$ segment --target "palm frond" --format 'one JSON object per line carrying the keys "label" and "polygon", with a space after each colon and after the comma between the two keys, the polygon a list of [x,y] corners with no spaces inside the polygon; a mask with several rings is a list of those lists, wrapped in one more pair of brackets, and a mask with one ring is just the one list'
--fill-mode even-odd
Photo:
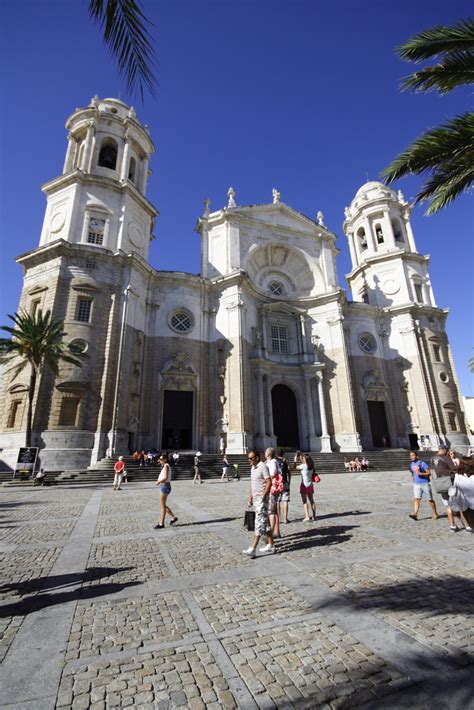
{"label": "palm frond", "polygon": [[452,26],[437,26],[421,32],[415,35],[402,45],[396,48],[398,55],[402,58],[409,61],[418,62],[432,58],[443,54],[465,50],[472,50],[474,46],[474,18],[460,21]]}
{"label": "palm frond", "polygon": [[469,189],[474,182],[474,113],[467,113],[452,119],[442,126],[430,130],[417,139],[382,172],[382,176],[388,183],[410,174],[420,175],[431,173],[430,177],[415,197],[416,203],[432,200],[425,214],[433,214],[449,204],[461,194]]}
{"label": "palm frond", "polygon": [[458,87],[470,83],[474,83],[474,51],[469,52],[455,52],[444,58],[441,63],[433,67],[427,67],[420,71],[416,72],[405,78],[401,85],[402,90],[412,90],[416,92],[428,92],[436,89],[440,94],[445,94]]}
{"label": "palm frond", "polygon": [[128,89],[133,92],[138,87],[143,102],[145,88],[154,96],[156,92],[156,79],[154,73],[156,62],[151,36],[146,26],[152,26],[143,13],[138,0],[89,0],[89,15],[100,27],[103,33],[103,39],[112,56],[116,59],[120,73],[125,77]]}

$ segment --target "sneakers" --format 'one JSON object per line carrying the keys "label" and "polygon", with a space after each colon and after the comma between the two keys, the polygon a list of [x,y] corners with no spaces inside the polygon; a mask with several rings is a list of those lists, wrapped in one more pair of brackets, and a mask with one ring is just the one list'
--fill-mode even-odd
{"label": "sneakers", "polygon": [[172,525],[178,522],[178,518],[177,517],[173,518],[170,522],[170,525]]}
{"label": "sneakers", "polygon": [[243,554],[251,558],[255,558],[256,556],[256,552],[254,548],[252,547],[250,547],[242,551],[242,555]]}
{"label": "sneakers", "polygon": [[409,517],[413,520],[417,521],[418,519],[416,515],[414,514],[409,514]]}
{"label": "sneakers", "polygon": [[268,544],[260,548],[259,549],[260,552],[269,554],[273,554],[275,551],[275,546],[269,543]]}
{"label": "sneakers", "polygon": [[154,526],[154,529],[162,529],[166,526],[159,524],[158,524]]}
{"label": "sneakers", "polygon": [[474,532],[472,528],[467,526],[465,526],[464,529],[466,532],[472,533]]}
{"label": "sneakers", "polygon": [[459,530],[458,529],[455,525],[454,527],[450,526],[450,531],[454,533],[455,533]]}

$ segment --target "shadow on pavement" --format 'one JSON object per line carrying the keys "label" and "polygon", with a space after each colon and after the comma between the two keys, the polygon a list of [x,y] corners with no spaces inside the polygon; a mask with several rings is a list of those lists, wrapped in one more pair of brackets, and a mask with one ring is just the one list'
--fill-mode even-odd
{"label": "shadow on pavement", "polygon": [[287,535],[279,541],[278,548],[278,552],[288,552],[322,546],[330,546],[343,543],[348,541],[353,537],[347,533],[360,526],[356,525],[336,525],[334,526],[318,527],[312,528],[293,534]]}
{"label": "shadow on pavement", "polygon": [[120,583],[110,581],[88,587],[81,587],[83,582],[88,583],[95,580],[107,577],[133,569],[129,567],[112,568],[106,567],[88,568],[84,573],[74,573],[34,579],[21,582],[3,585],[0,588],[0,593],[25,594],[38,593],[33,596],[0,606],[0,618],[18,615],[23,615],[49,607],[75,600],[98,597],[114,593],[128,587],[143,583],[138,581],[132,581]]}
{"label": "shadow on pavement", "polygon": [[[474,615],[474,580],[452,575],[445,575],[438,578],[428,579],[422,577],[410,579],[402,582],[374,587],[355,589],[340,594],[339,598],[324,602],[320,608],[326,607],[351,606],[368,610],[377,609],[395,611],[417,611],[422,614],[458,615]],[[415,569],[412,575],[416,575]]]}
{"label": "shadow on pavement", "polygon": [[215,519],[211,519],[203,521],[198,521],[186,523],[177,523],[175,527],[178,528],[190,526],[203,525],[208,525],[218,523],[232,522],[240,519],[240,515],[239,517],[227,517]]}

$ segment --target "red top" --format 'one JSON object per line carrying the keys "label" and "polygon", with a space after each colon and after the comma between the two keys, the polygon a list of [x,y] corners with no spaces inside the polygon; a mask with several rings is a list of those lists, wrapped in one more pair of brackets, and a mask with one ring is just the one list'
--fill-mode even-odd
{"label": "red top", "polygon": [[125,467],[125,465],[124,461],[117,461],[114,466],[115,473],[121,473]]}

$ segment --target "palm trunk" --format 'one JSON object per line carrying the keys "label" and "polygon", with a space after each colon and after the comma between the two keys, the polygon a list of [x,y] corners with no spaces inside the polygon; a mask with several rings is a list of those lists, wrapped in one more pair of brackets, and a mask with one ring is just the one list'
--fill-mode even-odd
{"label": "palm trunk", "polygon": [[28,403],[27,418],[25,440],[25,446],[30,448],[31,444],[32,429],[33,409],[33,401],[35,392],[37,376],[36,371],[34,367],[32,367],[30,376],[30,380],[28,392]]}

